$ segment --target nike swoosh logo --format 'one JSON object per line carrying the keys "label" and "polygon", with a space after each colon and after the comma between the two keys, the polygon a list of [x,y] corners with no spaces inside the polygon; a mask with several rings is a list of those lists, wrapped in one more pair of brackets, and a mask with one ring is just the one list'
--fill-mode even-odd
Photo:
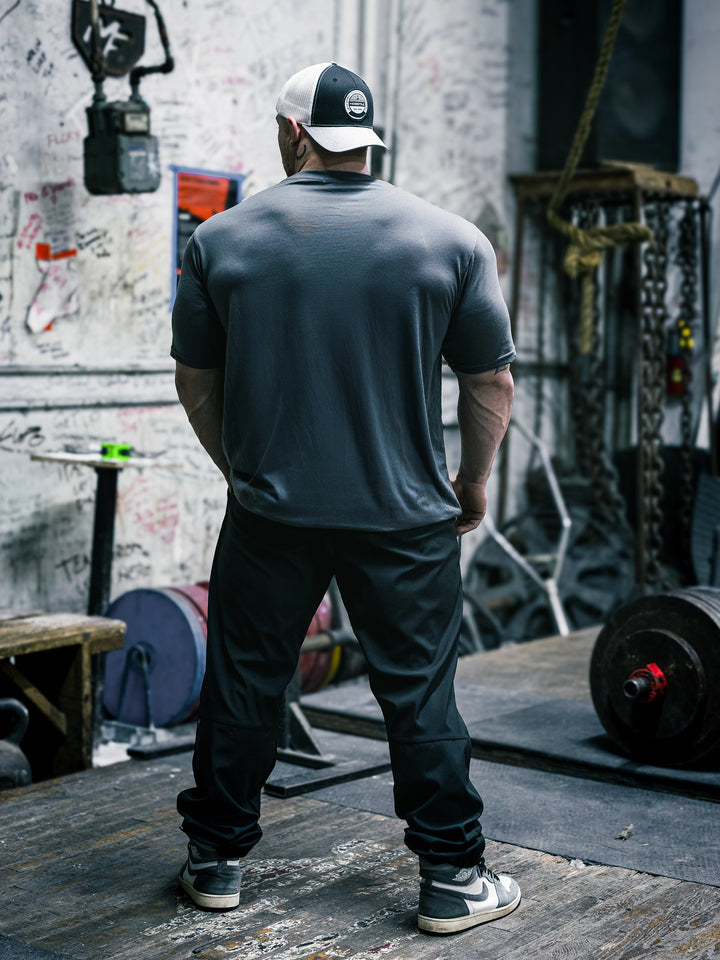
{"label": "nike swoosh logo", "polygon": [[488,899],[489,895],[489,890],[486,884],[483,882],[483,888],[481,893],[471,893],[464,890],[456,885],[446,884],[431,880],[432,888],[439,889],[450,892],[466,900],[478,902],[482,902]]}

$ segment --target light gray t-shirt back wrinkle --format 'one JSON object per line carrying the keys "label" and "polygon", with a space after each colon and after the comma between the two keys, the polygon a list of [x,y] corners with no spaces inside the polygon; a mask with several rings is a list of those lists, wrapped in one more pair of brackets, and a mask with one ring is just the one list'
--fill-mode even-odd
{"label": "light gray t-shirt back wrinkle", "polygon": [[289,178],[199,225],[187,247],[173,313],[173,358],[195,369],[226,367],[223,440],[236,498],[248,510],[290,525],[373,530],[404,529],[440,521],[460,513],[446,470],[441,409],[441,357],[456,371],[467,373],[488,371],[515,358],[507,309],[500,290],[494,253],[487,239],[470,223],[393,186],[361,174],[306,171]]}

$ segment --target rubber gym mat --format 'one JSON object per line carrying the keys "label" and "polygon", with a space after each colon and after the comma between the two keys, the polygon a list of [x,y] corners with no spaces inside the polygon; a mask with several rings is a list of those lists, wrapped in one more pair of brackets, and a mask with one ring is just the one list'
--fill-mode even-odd
{"label": "rubber gym mat", "polygon": [[720,766],[716,758],[708,758],[697,766],[680,768],[654,766],[633,761],[621,753],[607,736],[592,706],[579,701],[553,699],[504,714],[500,717],[480,722],[469,720],[468,727],[473,743],[479,747],[485,744],[495,747],[518,748],[525,752],[557,762],[604,772],[609,776],[639,785],[688,793],[692,795],[720,800]]}
{"label": "rubber gym mat", "polygon": [[[487,838],[576,860],[579,866],[590,863],[627,868],[661,876],[720,886],[720,804],[660,792],[503,764],[471,760],[471,778],[484,800],[483,830]],[[389,816],[393,815],[392,778],[389,773],[319,790],[309,795],[315,799]]]}
{"label": "rubber gym mat", "polygon": [[[456,683],[456,698],[476,750],[493,760],[493,754],[518,764],[535,765],[542,761],[545,769],[557,769],[561,772],[591,773],[598,778],[619,781],[629,785],[648,786],[705,798],[720,799],[720,764],[716,756],[692,768],[658,767],[635,762],[620,753],[607,736],[592,705],[583,701],[543,697],[537,694],[481,685]],[[302,697],[301,706],[314,726],[329,724],[332,718],[340,719],[348,733],[384,729],[380,709],[371,693],[365,677],[353,683]]]}

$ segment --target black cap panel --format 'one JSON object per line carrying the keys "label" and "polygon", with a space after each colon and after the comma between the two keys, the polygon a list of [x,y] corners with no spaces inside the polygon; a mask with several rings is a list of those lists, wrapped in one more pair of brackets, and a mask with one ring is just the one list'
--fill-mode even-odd
{"label": "black cap panel", "polygon": [[311,117],[311,126],[347,126],[356,124],[361,127],[373,127],[374,114],[372,97],[368,86],[359,76],[335,64],[331,64],[322,73],[317,84]]}

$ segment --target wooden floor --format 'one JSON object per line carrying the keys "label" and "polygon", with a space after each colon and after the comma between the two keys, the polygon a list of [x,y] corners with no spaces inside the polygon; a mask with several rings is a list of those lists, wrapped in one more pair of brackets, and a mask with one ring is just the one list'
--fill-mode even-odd
{"label": "wooden floor", "polygon": [[[130,761],[0,794],[0,934],[78,960],[357,960],[628,960],[718,960],[720,956],[720,888],[567,859],[505,843],[489,842],[487,857],[491,868],[512,874],[522,886],[523,902],[511,916],[451,937],[438,938],[417,932],[417,860],[403,845],[403,825],[395,819],[303,796],[290,799],[265,798],[261,823],[266,835],[246,863],[240,908],[223,914],[199,912],[179,890],[176,879],[186,846],[175,810],[175,794],[191,782],[189,753],[153,761]],[[464,659],[459,668],[459,680],[529,689],[555,697],[589,696],[582,685],[594,636],[589,632],[569,638],[542,640]],[[708,804],[712,817],[716,810],[720,829],[720,805]]]}
{"label": "wooden floor", "polygon": [[329,958],[404,960],[452,958],[611,960],[647,958],[716,958],[720,953],[720,889],[612,868],[589,865],[505,844],[490,843],[487,856],[493,868],[513,874],[524,889],[521,908],[509,917],[446,939],[420,934],[414,925],[417,900],[416,861],[402,843],[402,825],[396,820],[302,797],[289,800],[266,799],[262,820],[266,835],[247,862],[240,907],[221,915],[196,910],[178,889],[175,877],[185,853],[174,807],[176,791],[190,781],[188,755],[151,762],[128,762],[5,793],[0,799],[3,889],[1,930],[5,936],[81,960],[193,960],[319,960]]}
{"label": "wooden floor", "polygon": [[559,698],[591,702],[589,675],[590,658],[600,627],[590,627],[563,636],[556,636],[519,644],[506,646],[461,658],[457,673],[458,681],[492,685],[513,690],[522,690],[551,698]]}

